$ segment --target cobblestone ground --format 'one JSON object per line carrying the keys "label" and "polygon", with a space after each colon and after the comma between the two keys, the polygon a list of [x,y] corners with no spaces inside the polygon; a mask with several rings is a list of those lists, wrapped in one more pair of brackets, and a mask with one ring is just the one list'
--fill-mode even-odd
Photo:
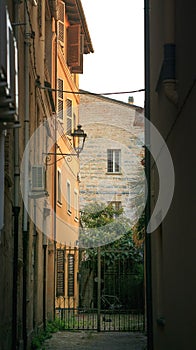
{"label": "cobblestone ground", "polygon": [[53,334],[52,338],[47,340],[42,346],[42,350],[71,350],[75,349],[86,350],[146,350],[146,338],[144,334],[138,333],[130,333],[125,332],[121,333],[113,332],[108,333],[104,332],[100,333],[87,331],[89,332],[82,331],[80,332],[70,332],[58,332]]}

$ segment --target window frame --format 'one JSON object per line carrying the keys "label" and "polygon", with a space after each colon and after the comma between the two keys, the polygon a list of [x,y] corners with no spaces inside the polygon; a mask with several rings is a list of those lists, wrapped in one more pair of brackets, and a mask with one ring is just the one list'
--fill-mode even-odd
{"label": "window frame", "polygon": [[79,220],[79,195],[77,190],[75,188],[74,193],[74,220],[78,222]]}
{"label": "window frame", "polygon": [[66,191],[67,189],[66,194],[66,198],[67,204],[66,202],[67,206],[67,212],[70,216],[72,212],[71,211],[71,184],[69,180],[67,180]]}
{"label": "window frame", "polygon": [[62,205],[62,174],[60,169],[58,167],[57,172],[57,203],[61,205]]}
{"label": "window frame", "polygon": [[110,174],[120,174],[121,172],[121,149],[117,149],[111,148],[113,149],[107,149],[107,173]]}

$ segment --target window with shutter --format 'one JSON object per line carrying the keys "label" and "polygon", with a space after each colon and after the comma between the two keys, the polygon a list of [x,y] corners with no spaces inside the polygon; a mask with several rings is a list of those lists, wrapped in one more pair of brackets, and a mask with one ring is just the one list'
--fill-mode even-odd
{"label": "window with shutter", "polygon": [[64,107],[63,98],[63,81],[62,79],[58,79],[58,117],[63,120],[63,111]]}
{"label": "window with shutter", "polygon": [[73,115],[72,109],[73,111],[72,104],[72,100],[68,99],[66,101],[66,107],[67,123],[67,134],[70,135],[71,135],[72,131],[72,113]]}
{"label": "window with shutter", "polygon": [[84,35],[82,34],[80,34],[80,64],[79,66],[75,66],[71,67],[71,72],[77,74],[83,74],[83,62],[84,46]]}
{"label": "window with shutter", "polygon": [[63,1],[60,1],[58,11],[58,39],[61,45],[64,47],[65,35],[65,22],[64,24],[65,16],[65,5]]}
{"label": "window with shutter", "polygon": [[73,25],[67,28],[67,63],[71,68],[75,67],[79,67],[81,63],[80,61],[81,57],[81,33],[80,35],[81,28],[79,24],[75,25]]}
{"label": "window with shutter", "polygon": [[68,295],[69,297],[74,296],[74,256],[73,254],[69,254],[68,257]]}
{"label": "window with shutter", "polygon": [[65,262],[64,260],[65,256],[65,251],[62,249],[57,249],[57,278],[56,291],[56,295],[59,296],[64,296],[65,292],[65,270],[64,266]]}

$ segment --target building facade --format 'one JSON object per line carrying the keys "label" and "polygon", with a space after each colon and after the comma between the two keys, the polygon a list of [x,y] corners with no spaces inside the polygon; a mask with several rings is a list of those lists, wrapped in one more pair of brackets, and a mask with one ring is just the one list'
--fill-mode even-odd
{"label": "building facade", "polygon": [[80,209],[84,211],[84,207],[96,203],[108,205],[110,204],[117,210],[123,207],[124,215],[134,224],[138,219],[144,208],[144,174],[141,162],[143,156],[144,126],[143,108],[127,103],[101,96],[93,95],[84,92],[81,96],[80,111],[80,120],[86,131],[88,136],[86,141],[85,148],[81,155],[80,170],[81,179],[80,192]]}
{"label": "building facade", "polygon": [[[196,191],[195,180],[196,175],[194,163],[195,153],[194,143],[196,122],[195,117],[195,98],[196,94],[195,67],[196,51],[192,41],[192,36],[196,31],[195,19],[196,5],[194,1],[189,1],[188,7],[183,0],[175,1],[149,1],[150,10],[147,16],[150,25],[145,29],[149,31],[150,44],[146,53],[150,63],[150,92],[149,96],[150,108],[150,118],[152,122],[162,135],[169,149],[173,162],[175,177],[175,186],[173,198],[169,211],[156,230],[151,233],[151,254],[147,257],[151,259],[152,295],[152,340],[149,348],[158,350],[169,349],[188,349],[192,350],[196,348],[196,336],[194,327],[196,302],[195,293],[196,285],[194,276],[195,256],[195,229],[194,225],[195,209],[195,195]],[[155,207],[159,193],[159,175],[156,167],[157,159],[151,159],[151,215]],[[164,162],[163,156],[164,146],[158,156],[160,161]],[[162,207],[158,215],[162,216]],[[167,190],[165,185],[165,194]]]}
{"label": "building facade", "polygon": [[[70,295],[72,302],[77,303],[77,243],[79,222],[78,217],[78,204],[79,186],[78,177],[79,161],[73,146],[73,139],[71,134],[78,125],[77,107],[80,101],[77,94],[79,83],[78,74],[82,73],[83,54],[93,52],[92,46],[84,13],[80,1],[11,1],[1,1],[0,7],[2,16],[0,27],[0,147],[1,162],[0,169],[1,178],[0,247],[0,267],[1,279],[0,296],[2,301],[0,309],[0,349],[30,349],[32,338],[55,317],[55,297]],[[61,251],[66,251],[63,261],[64,277],[58,275]],[[68,162],[71,153],[73,159]]]}

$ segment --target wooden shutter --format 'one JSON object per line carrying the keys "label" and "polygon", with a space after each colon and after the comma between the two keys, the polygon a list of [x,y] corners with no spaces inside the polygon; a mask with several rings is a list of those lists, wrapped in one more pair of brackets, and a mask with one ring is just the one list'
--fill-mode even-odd
{"label": "wooden shutter", "polygon": [[80,64],[77,66],[72,66],[71,68],[71,72],[77,74],[83,74],[83,62],[84,46],[84,34],[80,34]]}
{"label": "wooden shutter", "polygon": [[58,117],[63,120],[63,112],[64,108],[63,97],[63,81],[62,79],[58,79],[58,83],[57,81],[58,85]]}
{"label": "wooden shutter", "polygon": [[68,295],[69,297],[74,296],[74,256],[73,254],[69,254],[68,257]]}
{"label": "wooden shutter", "polygon": [[64,257],[65,251],[61,249],[57,249],[57,280],[56,295],[59,296],[64,296],[65,292],[65,278],[64,261]]}
{"label": "wooden shutter", "polygon": [[65,38],[64,37],[65,25],[64,21],[65,17],[65,6],[64,2],[61,1],[59,4],[58,13],[58,38],[62,46],[64,46],[64,42]]}
{"label": "wooden shutter", "polygon": [[75,67],[76,66],[72,67],[71,68],[71,72],[77,74],[83,74],[83,54],[80,54],[80,65]]}
{"label": "wooden shutter", "polygon": [[79,67],[80,65],[81,51],[81,47],[80,38],[81,40],[80,31],[80,26],[78,23],[77,25],[73,25],[67,28],[67,46],[68,44],[67,51],[67,62],[68,66],[73,67]]}
{"label": "wooden shutter", "polygon": [[67,128],[66,133],[69,135],[71,135],[72,131],[72,100],[68,99],[66,101],[66,106],[67,122]]}

